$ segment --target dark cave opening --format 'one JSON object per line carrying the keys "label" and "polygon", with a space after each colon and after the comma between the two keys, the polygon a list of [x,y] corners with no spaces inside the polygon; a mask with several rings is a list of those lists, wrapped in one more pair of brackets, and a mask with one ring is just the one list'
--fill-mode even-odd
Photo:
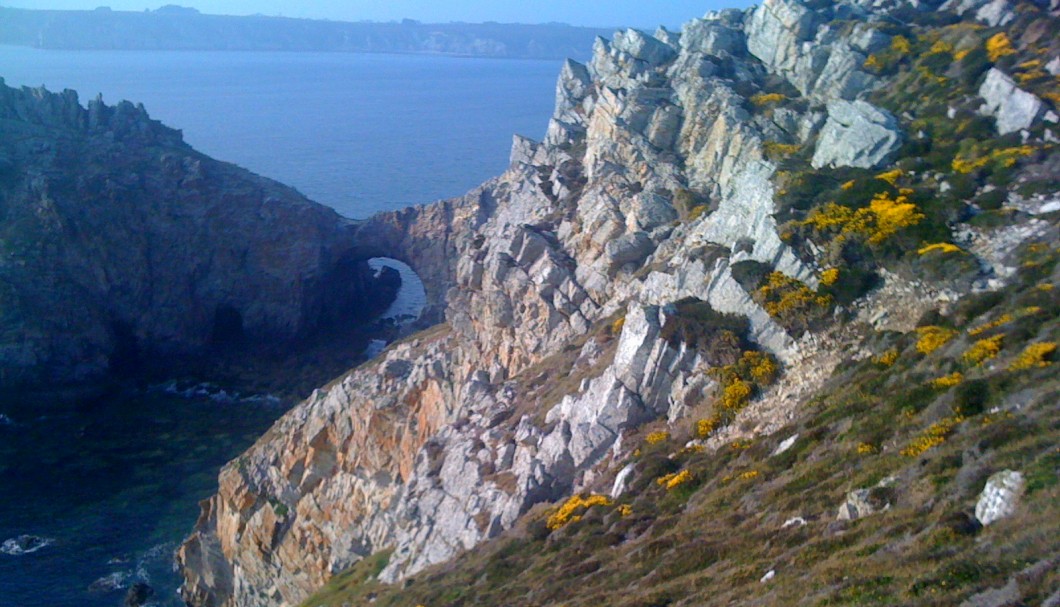
{"label": "dark cave opening", "polygon": [[231,305],[219,305],[215,311],[209,342],[212,347],[219,348],[231,347],[242,343],[245,337],[243,319],[242,314]]}

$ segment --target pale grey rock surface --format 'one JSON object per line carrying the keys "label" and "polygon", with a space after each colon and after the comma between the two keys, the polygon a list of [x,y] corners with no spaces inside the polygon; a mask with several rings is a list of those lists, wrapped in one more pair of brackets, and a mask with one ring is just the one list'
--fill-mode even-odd
{"label": "pale grey rock surface", "polygon": [[1024,490],[1025,482],[1021,473],[1017,471],[1004,470],[989,477],[976,505],[975,512],[976,518],[985,526],[1014,514]]}
{"label": "pale grey rock surface", "polygon": [[818,137],[811,164],[814,168],[846,166],[864,168],[873,168],[879,166],[893,155],[901,145],[902,138],[897,121],[890,113],[863,101],[850,102],[839,100],[828,103],[828,117]]}
{"label": "pale grey rock surface", "polygon": [[877,509],[869,500],[871,489],[858,489],[847,494],[844,502],[840,506],[837,515],[837,520],[855,520],[875,513]]}
{"label": "pale grey rock surface", "polygon": [[1014,7],[1009,0],[947,0],[940,8],[944,10],[950,10],[962,16],[970,12],[974,14],[975,18],[993,27],[1002,26],[1009,23],[1015,18]]}
{"label": "pale grey rock surface", "polygon": [[751,54],[761,60],[770,72],[783,76],[804,95],[819,101],[834,99],[854,99],[879,85],[879,80],[862,69],[868,52],[882,45],[886,37],[863,28],[855,31],[849,39],[842,37],[829,25],[827,12],[811,9],[797,0],[767,0],[753,10],[747,25],[747,48]]}
{"label": "pale grey rock surface", "polygon": [[890,508],[893,492],[890,488],[896,482],[892,476],[880,481],[875,487],[856,489],[847,494],[844,501],[840,506],[836,518],[840,521],[850,521],[865,517]]}
{"label": "pale grey rock surface", "polygon": [[985,101],[980,111],[995,118],[998,131],[1002,135],[1028,128],[1037,120],[1043,116],[1047,109],[1043,102],[1034,95],[1017,87],[1012,79],[998,68],[991,68],[979,90],[979,94]]}

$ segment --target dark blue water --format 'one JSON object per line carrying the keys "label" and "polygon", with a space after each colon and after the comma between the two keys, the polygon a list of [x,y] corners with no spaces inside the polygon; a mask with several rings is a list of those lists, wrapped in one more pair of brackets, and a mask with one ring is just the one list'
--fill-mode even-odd
{"label": "dark blue water", "polygon": [[541,139],[554,102],[554,85],[560,61],[501,60],[428,56],[324,53],[52,51],[0,45],[0,74],[10,86],[45,86],[54,91],[71,88],[79,92],[83,104],[100,92],[109,105],[123,99],[144,103],[151,116],[185,132],[185,140],[203,152],[296,187],[307,196],[352,217],[460,195],[506,168],[513,133]]}
{"label": "dark blue water", "polygon": [[195,521],[198,501],[214,492],[219,467],[253,442],[283,410],[277,403],[180,397],[163,393],[134,392],[73,404],[42,398],[0,404],[4,417],[0,422],[0,542],[28,534],[50,542],[39,550],[25,554],[0,554],[0,605],[7,607],[120,605],[127,585],[147,580],[158,592],[157,605],[179,605],[174,592],[179,583],[173,568],[173,550]]}
{"label": "dark blue water", "polygon": [[[0,74],[8,84],[78,89],[83,103],[100,91],[109,104],[124,98],[144,103],[153,117],[184,131],[186,140],[202,151],[286,183],[351,217],[461,194],[506,168],[512,133],[541,137],[550,114],[558,62],[493,60],[413,56],[319,54],[171,52],[150,53],[45,51],[0,46]],[[284,410],[276,404],[139,392],[114,395],[78,405],[43,399],[0,398],[0,607],[111,607],[122,604],[123,587],[145,579],[157,590],[156,605],[179,606],[171,556],[179,540],[191,529],[198,514],[197,502],[215,492],[218,468],[252,444]],[[3,541],[30,534],[50,543],[29,554],[5,554]],[[386,313],[398,317],[416,312],[415,292]]]}

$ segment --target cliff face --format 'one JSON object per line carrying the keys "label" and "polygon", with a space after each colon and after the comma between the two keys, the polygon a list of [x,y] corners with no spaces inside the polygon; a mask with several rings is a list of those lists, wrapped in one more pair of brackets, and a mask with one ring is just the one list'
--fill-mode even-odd
{"label": "cliff face", "polygon": [[234,340],[251,345],[280,344],[300,338],[329,323],[361,318],[357,310],[374,309],[392,293],[375,288],[372,274],[354,246],[357,225],[287,187],[199,154],[183,143],[180,133],[150,119],[143,108],[124,102],[112,107],[94,99],[85,109],[71,90],[58,95],[39,89],[14,89],[0,85],[0,387],[94,380],[143,356],[197,353]]}
{"label": "cliff face", "polygon": [[[416,229],[445,236],[414,265],[433,294],[445,294],[445,324],[400,344],[313,394],[221,474],[221,483],[180,552],[186,601],[194,605],[294,605],[334,575],[372,553],[393,550],[379,580],[397,582],[501,534],[538,503],[610,484],[620,462],[630,461],[639,427],[662,420],[679,426],[694,415],[704,417],[697,450],[780,429],[840,362],[862,351],[861,338],[876,331],[911,331],[921,313],[975,290],[998,288],[1017,264],[1009,253],[1016,243],[1056,237],[1055,222],[1038,218],[1052,208],[1048,197],[1011,193],[1003,204],[1027,209],[1008,220],[1005,234],[965,222],[988,207],[968,204],[1013,178],[1011,171],[987,188],[949,164],[920,157],[959,150],[949,130],[909,132],[911,121],[950,102],[952,118],[992,132],[1008,120],[973,113],[990,91],[976,91],[985,67],[941,98],[895,96],[938,81],[912,81],[923,73],[897,20],[959,18],[932,5],[846,3],[814,8],[794,0],[774,0],[746,12],[728,10],[686,23],[681,33],[624,31],[597,41],[589,65],[567,61],[558,80],[555,112],[542,143],[516,138],[508,171],[470,195],[424,213],[439,218]],[[1044,104],[1026,124],[1027,151],[959,149],[967,158],[1019,154],[1026,179],[1041,181],[1048,117]],[[381,221],[378,241],[398,242],[405,227],[399,214]],[[614,480],[614,495],[622,494],[633,463]],[[977,37],[948,46],[982,44]],[[907,103],[909,118],[894,112]]]}

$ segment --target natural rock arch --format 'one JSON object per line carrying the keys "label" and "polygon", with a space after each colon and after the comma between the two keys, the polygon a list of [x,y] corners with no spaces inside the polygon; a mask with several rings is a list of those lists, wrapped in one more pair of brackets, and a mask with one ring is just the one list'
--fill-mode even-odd
{"label": "natural rock arch", "polygon": [[483,223],[495,206],[491,181],[463,197],[440,201],[427,205],[380,213],[367,219],[350,223],[351,248],[346,252],[347,259],[366,260],[377,257],[391,258],[406,264],[420,277],[426,293],[426,305],[420,317],[421,321],[429,323],[443,320],[446,303],[446,293],[456,282],[456,263],[474,227]]}

